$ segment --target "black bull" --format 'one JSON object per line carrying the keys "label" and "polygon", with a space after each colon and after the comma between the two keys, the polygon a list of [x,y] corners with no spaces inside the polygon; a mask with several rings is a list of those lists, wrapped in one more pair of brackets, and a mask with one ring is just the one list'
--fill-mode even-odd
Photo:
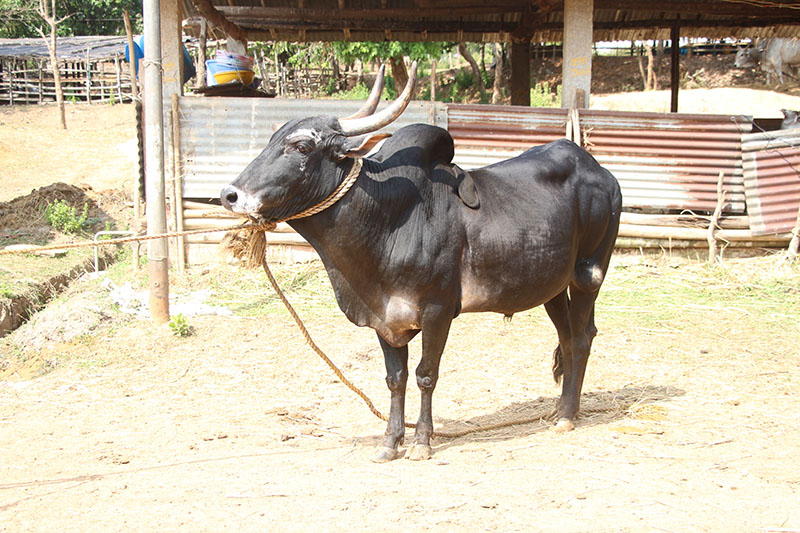
{"label": "black bull", "polygon": [[340,308],[353,324],[374,328],[384,354],[391,404],[385,439],[374,460],[383,461],[395,458],[404,436],[404,406],[408,367],[408,342],[422,331],[422,356],[415,375],[421,394],[421,407],[410,459],[428,459],[433,428],[431,400],[439,375],[439,365],[452,320],[462,312],[491,311],[509,315],[543,304],[559,335],[552,368],[557,381],[562,378],[562,395],[553,414],[559,431],[571,429],[579,408],[581,388],[595,330],[594,304],[607,269],[618,230],[622,197],[615,177],[571,141],[563,140],[530,149],[517,157],[466,173],[451,164],[454,143],[447,130],[419,123],[399,129],[372,158],[363,157],[364,143],[356,149],[335,117],[314,117],[288,122],[271,139],[267,147],[220,196],[227,209],[271,221],[285,219],[326,199],[338,186],[361,156],[363,165],[352,188],[336,204],[315,215],[288,222],[318,252],[330,278]]}

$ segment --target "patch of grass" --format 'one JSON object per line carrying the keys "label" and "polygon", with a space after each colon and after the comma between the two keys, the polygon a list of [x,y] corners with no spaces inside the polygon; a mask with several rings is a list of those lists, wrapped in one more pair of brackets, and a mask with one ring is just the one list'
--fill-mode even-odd
{"label": "patch of grass", "polygon": [[[275,293],[262,269],[250,271],[230,266],[217,268],[205,274],[206,288],[212,289],[212,297],[208,300],[210,305],[224,306],[241,316],[259,316],[285,313],[284,305]],[[332,288],[322,265],[318,262],[290,265],[272,265],[271,269],[279,285],[291,303],[310,313],[322,313],[331,311],[337,308]]]}
{"label": "patch of grass", "polygon": [[76,207],[72,206],[61,200],[57,200],[47,205],[44,214],[45,218],[52,227],[57,230],[67,234],[74,234],[79,232],[89,225],[87,223],[88,213],[88,204],[84,203],[82,211],[78,214]]}

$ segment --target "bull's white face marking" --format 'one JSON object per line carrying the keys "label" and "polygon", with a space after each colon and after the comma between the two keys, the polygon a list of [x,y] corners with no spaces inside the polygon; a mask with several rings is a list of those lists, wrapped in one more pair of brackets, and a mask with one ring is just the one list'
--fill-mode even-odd
{"label": "bull's white face marking", "polygon": [[311,139],[314,143],[318,143],[322,140],[322,136],[317,130],[310,128],[303,128],[295,131],[286,137],[286,142],[295,142],[301,139]]}

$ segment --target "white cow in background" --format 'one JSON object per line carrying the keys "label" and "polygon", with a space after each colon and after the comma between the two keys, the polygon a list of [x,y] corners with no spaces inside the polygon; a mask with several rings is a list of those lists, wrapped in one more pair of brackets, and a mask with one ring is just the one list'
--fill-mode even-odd
{"label": "white cow in background", "polygon": [[767,73],[767,84],[771,84],[772,75],[776,74],[780,83],[784,84],[783,72],[785,67],[794,67],[800,65],[800,40],[794,39],[773,38],[759,43],[754,47],[741,49],[737,52],[734,65],[738,68],[754,67],[760,64],[762,70]]}

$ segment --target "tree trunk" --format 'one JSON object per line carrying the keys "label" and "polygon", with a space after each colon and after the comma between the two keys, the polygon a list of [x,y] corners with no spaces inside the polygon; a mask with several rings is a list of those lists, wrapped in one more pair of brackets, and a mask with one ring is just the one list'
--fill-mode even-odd
{"label": "tree trunk", "polygon": [[646,90],[658,90],[658,83],[656,74],[654,71],[654,61],[653,46],[649,43],[645,43],[645,48],[648,60],[647,65],[647,85]]}
{"label": "tree trunk", "polygon": [[[207,45],[208,25],[205,18],[201,16],[200,27],[199,41],[198,64],[196,82],[196,87],[201,88],[205,88],[207,85],[206,64],[205,64],[207,56]],[[262,73],[262,76],[266,76],[266,73]]]}
{"label": "tree trunk", "polygon": [[430,98],[431,102],[435,102],[436,98],[436,80],[437,60],[433,59],[431,63],[430,86]]}
{"label": "tree trunk", "polygon": [[495,74],[491,102],[493,104],[500,104],[502,97],[501,93],[502,83],[503,61],[502,43],[495,43]]}
{"label": "tree trunk", "polygon": [[392,69],[392,74],[395,84],[395,88],[398,94],[403,90],[408,80],[408,75],[403,56],[395,56],[390,58],[390,65]]}
{"label": "tree trunk", "polygon": [[465,58],[470,65],[476,78],[480,95],[481,102],[487,102],[486,91],[482,76],[482,73],[476,61],[469,51],[468,51],[464,42],[460,42],[458,45],[458,49],[461,56]]}
{"label": "tree trunk", "polygon": [[648,90],[648,82],[643,61],[643,57],[640,53],[637,58],[638,65],[643,85],[643,90]]}
{"label": "tree trunk", "polygon": [[49,39],[39,30],[40,34],[45,41],[49,50],[51,65],[53,71],[56,94],[56,100],[59,108],[60,120],[62,129],[67,129],[65,114],[64,100],[57,55],[57,25],[61,20],[56,19],[55,0],[52,0],[51,5],[48,5],[47,0],[39,0],[38,14],[46,21],[50,28],[50,35]]}

